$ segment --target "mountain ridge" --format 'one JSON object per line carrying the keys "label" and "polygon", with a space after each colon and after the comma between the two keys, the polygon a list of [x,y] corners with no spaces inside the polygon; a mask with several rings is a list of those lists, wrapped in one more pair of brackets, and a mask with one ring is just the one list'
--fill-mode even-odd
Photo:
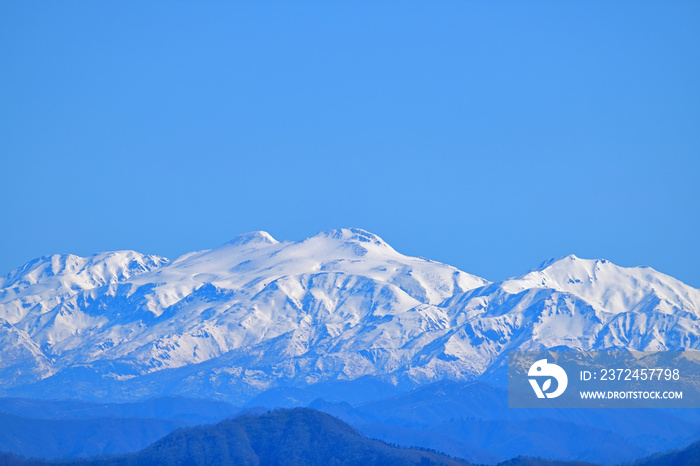
{"label": "mountain ridge", "polygon": [[[538,350],[551,348],[655,350],[662,349],[700,349],[700,291],[649,268],[623,268],[604,260],[585,260],[572,255],[546,262],[520,276],[493,283],[442,263],[400,254],[379,237],[362,229],[339,229],[321,233],[299,242],[279,241],[263,231],[242,234],[217,248],[185,254],[172,261],[131,251],[98,254],[85,259],[66,255],[62,265],[56,255],[34,260],[5,276],[0,283],[0,388],[9,394],[48,393],[64,380],[84,380],[84,386],[100,387],[92,393],[78,390],[73,395],[121,399],[120,391],[146,396],[174,394],[218,397],[241,403],[273,387],[303,387],[319,383],[373,377],[382,382],[410,388],[440,380],[475,380],[502,365],[506,350]],[[197,370],[178,382],[174,374],[190,367]]]}

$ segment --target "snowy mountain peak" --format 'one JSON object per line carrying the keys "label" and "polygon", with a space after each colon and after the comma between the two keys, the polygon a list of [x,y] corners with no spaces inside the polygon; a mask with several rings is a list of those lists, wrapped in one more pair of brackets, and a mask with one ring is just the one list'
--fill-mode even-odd
{"label": "snowy mountain peak", "polygon": [[338,248],[348,251],[354,256],[363,256],[371,250],[380,254],[397,254],[395,250],[379,236],[359,228],[346,228],[342,229],[335,229],[318,233],[317,235],[307,239],[304,243],[323,245],[322,247]]}
{"label": "snowy mountain peak", "polygon": [[262,231],[254,231],[248,233],[242,234],[237,236],[227,243],[225,244],[230,245],[239,246],[251,244],[276,244],[279,242],[273,238],[268,232]]}
{"label": "snowy mountain peak", "polygon": [[700,316],[700,291],[649,267],[622,267],[604,259],[582,259],[572,255],[547,261],[526,274],[504,281],[501,287],[510,293],[518,293],[524,290],[536,288],[548,288],[575,295],[591,304],[598,310],[616,314],[632,310],[639,310],[645,303],[657,306],[657,302],[668,303],[670,309],[681,305]]}
{"label": "snowy mountain peak", "polygon": [[570,255],[559,257],[551,258],[541,263],[534,268],[529,271],[531,272],[542,271],[548,268],[554,264],[559,262],[568,263],[572,263],[580,259],[573,254],[568,254]]}
{"label": "snowy mountain peak", "polygon": [[16,287],[22,288],[36,284],[57,281],[63,285],[77,285],[84,289],[90,288],[104,284],[117,282],[161,266],[168,263],[168,259],[152,255],[144,255],[134,251],[125,250],[100,253],[85,257],[69,254],[56,254],[42,257],[31,261],[6,275],[0,284],[3,288]]}
{"label": "snowy mountain peak", "polygon": [[365,230],[358,228],[346,228],[342,229],[335,229],[319,233],[319,236],[322,236],[347,242],[356,242],[373,244],[379,246],[388,246],[388,244],[378,236]]}

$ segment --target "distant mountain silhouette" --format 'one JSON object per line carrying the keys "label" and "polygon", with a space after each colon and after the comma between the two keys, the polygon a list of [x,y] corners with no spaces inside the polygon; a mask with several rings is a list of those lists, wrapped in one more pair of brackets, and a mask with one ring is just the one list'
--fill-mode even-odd
{"label": "distant mountain silhouette", "polygon": [[14,398],[0,398],[0,450],[28,457],[55,458],[69,458],[124,454],[137,452],[178,428],[218,422],[241,412],[241,410],[226,403],[210,400],[189,399],[181,397],[163,397],[133,403],[115,404],[100,404],[71,400],[37,400]]}
{"label": "distant mountain silhouette", "polygon": [[0,413],[0,450],[28,456],[50,458],[84,457],[102,454],[116,454],[139,451],[184,424],[173,421],[154,419],[122,418],[66,419],[31,419]]}

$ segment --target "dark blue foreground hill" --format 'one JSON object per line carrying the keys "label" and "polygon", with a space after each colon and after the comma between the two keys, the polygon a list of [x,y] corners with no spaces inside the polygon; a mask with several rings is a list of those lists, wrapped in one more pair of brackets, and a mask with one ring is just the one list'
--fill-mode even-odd
{"label": "dark blue foreground hill", "polygon": [[[233,465],[303,465],[307,466],[354,465],[470,465],[465,461],[454,459],[436,452],[394,447],[378,440],[368,439],[343,422],[327,414],[304,408],[288,410],[278,410],[259,415],[245,415],[213,425],[178,429],[138,453],[109,458],[90,459],[59,463],[63,465]],[[53,464],[48,462],[26,460],[10,456],[0,456],[0,464]]]}
{"label": "dark blue foreground hill", "polygon": [[377,465],[394,464],[398,465],[427,464],[464,465],[470,464],[433,452],[397,448],[380,441],[366,438],[345,423],[327,414],[304,408],[290,410],[280,410],[260,415],[247,415],[215,425],[175,431],[131,458],[128,464],[143,464],[166,463],[211,464],[215,463],[257,465],[273,464],[300,465]]}

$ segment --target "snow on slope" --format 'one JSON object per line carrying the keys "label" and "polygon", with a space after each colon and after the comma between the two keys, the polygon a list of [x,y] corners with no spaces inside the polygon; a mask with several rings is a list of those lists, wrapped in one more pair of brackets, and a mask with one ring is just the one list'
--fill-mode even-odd
{"label": "snow on slope", "polygon": [[85,258],[69,254],[45,256],[34,260],[8,274],[0,279],[0,318],[12,323],[20,322],[28,313],[44,313],[64,299],[85,290],[89,290],[106,284],[117,283],[166,264],[168,259],[156,256],[143,255],[134,251],[116,251],[97,254]]}
{"label": "snow on slope", "polygon": [[32,382],[52,375],[56,372],[51,363],[26,333],[17,329],[6,321],[0,318],[0,373],[0,388]]}
{"label": "snow on slope", "polygon": [[547,262],[524,276],[504,282],[501,288],[513,294],[526,289],[548,288],[572,295],[588,303],[602,323],[596,334],[592,348],[624,348],[653,351],[680,348],[697,348],[700,340],[700,290],[690,287],[671,277],[647,267],[622,268],[605,260],[584,260],[571,255],[564,258]]}
{"label": "snow on slope", "polygon": [[[571,256],[549,262],[520,277],[493,284],[444,264],[400,254],[377,236],[357,228],[325,232],[300,242],[278,242],[265,232],[247,233],[215,249],[186,254],[169,263],[164,259],[131,252],[107,253],[84,259],[73,256],[54,256],[34,261],[4,278],[0,290],[0,318],[4,319],[0,360],[16,361],[0,366],[0,378],[6,386],[17,386],[48,377],[46,384],[66,382],[78,368],[91,368],[98,380],[148,381],[149,396],[179,387],[224,386],[249,393],[287,384],[298,386],[330,380],[350,380],[369,375],[395,384],[399,380],[425,383],[443,379],[475,379],[510,350],[564,347],[578,349],[700,349],[700,291],[648,268],[622,268],[605,261],[588,261]],[[196,371],[177,383],[170,369],[191,367]],[[19,377],[10,371],[22,360],[34,371]]]}
{"label": "snow on slope", "polygon": [[548,261],[529,273],[453,297],[444,305],[455,310],[456,319],[453,326],[458,328],[446,346],[450,354],[481,358],[486,366],[509,350],[539,350],[561,347],[580,350],[626,349],[644,351],[690,349],[700,349],[700,314],[698,310],[700,291],[647,267],[622,268],[604,260],[585,260],[572,256]]}

